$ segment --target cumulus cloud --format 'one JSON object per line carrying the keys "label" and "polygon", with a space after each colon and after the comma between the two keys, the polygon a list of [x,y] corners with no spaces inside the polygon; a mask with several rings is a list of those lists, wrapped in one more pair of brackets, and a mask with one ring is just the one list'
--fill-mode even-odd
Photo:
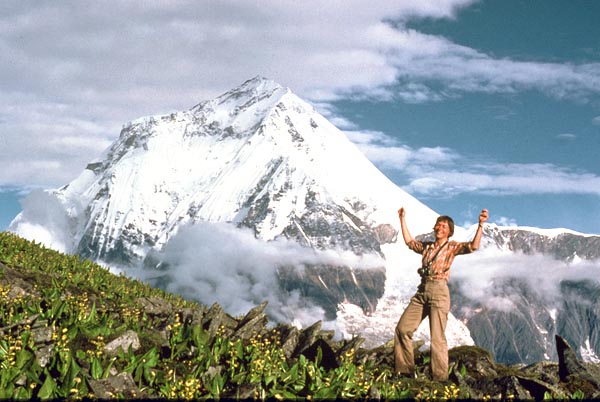
{"label": "cumulus cloud", "polygon": [[[591,173],[546,163],[502,163],[492,160],[479,160],[458,153],[451,149],[443,147],[430,147],[412,148],[381,132],[369,131],[345,131],[346,134],[377,167],[389,173],[401,173],[405,179],[407,184],[402,187],[410,193],[419,196],[430,196],[443,197],[463,193],[476,192],[480,194],[497,195],[532,194],[577,194],[600,195],[600,176]],[[571,134],[563,134],[557,138],[570,141],[576,138]]]}
{"label": "cumulus cloud", "polygon": [[34,189],[25,197],[20,202],[23,209],[21,213],[15,218],[9,227],[8,230],[18,233],[22,237],[34,240],[56,250],[63,252],[72,253],[74,248],[75,234],[79,228],[76,216],[81,206],[72,201],[70,205],[65,205],[54,193],[38,189]]}
{"label": "cumulus cloud", "polygon": [[355,269],[371,269],[382,265],[382,261],[377,257],[359,257],[349,252],[326,251],[318,251],[301,246],[295,242],[284,239],[267,242],[255,238],[254,233],[248,229],[239,229],[230,224],[203,222],[194,225],[184,227],[166,244],[161,252],[155,255],[167,269],[163,271],[160,266],[156,269],[134,270],[134,275],[151,282],[160,278],[168,282],[167,290],[198,301],[207,305],[217,302],[228,312],[234,315],[244,314],[252,308],[264,301],[268,301],[267,311],[273,320],[283,322],[297,321],[300,325],[309,325],[320,319],[324,320],[324,310],[301,297],[298,292],[283,292],[280,288],[277,279],[277,269],[283,266],[292,267],[301,272],[307,264],[326,264],[351,266]]}
{"label": "cumulus cloud", "polygon": [[403,170],[416,172],[422,171],[425,166],[429,170],[434,166],[453,166],[461,157],[454,151],[445,147],[428,147],[412,148],[382,132],[365,130],[357,131],[346,130],[344,132],[348,138],[356,144],[367,157],[372,162],[382,169]]}
{"label": "cumulus cloud", "polygon": [[508,227],[513,226],[518,226],[516,220],[513,218],[501,216],[497,218],[496,217],[495,223],[500,226],[506,226]]}

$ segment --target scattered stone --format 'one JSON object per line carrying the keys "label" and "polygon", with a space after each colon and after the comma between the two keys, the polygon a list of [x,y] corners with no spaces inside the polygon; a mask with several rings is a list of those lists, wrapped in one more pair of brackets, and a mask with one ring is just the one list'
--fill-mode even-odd
{"label": "scattered stone", "polygon": [[301,332],[298,340],[298,344],[294,352],[293,356],[297,356],[307,349],[316,341],[322,326],[322,321],[317,321],[312,325]]}
{"label": "scattered stone", "polygon": [[172,311],[172,306],[163,299],[156,297],[141,297],[136,300],[144,312],[149,315],[163,315],[167,311]]}
{"label": "scattered stone", "polygon": [[297,348],[300,337],[300,331],[296,327],[292,326],[279,326],[277,329],[281,336],[280,341],[285,356],[288,360],[292,358],[294,352]]}
{"label": "scattered stone", "polygon": [[137,333],[131,330],[128,330],[122,335],[105,345],[104,349],[104,353],[109,356],[116,356],[121,349],[124,353],[128,351],[130,347],[134,351],[138,350],[141,346]]}
{"label": "scattered stone", "polygon": [[96,380],[90,379],[89,383],[95,397],[95,398],[106,399],[134,399],[145,398],[147,395],[138,388],[130,373],[123,372],[115,376],[109,377],[105,379]]}
{"label": "scattered stone", "polygon": [[268,317],[263,312],[268,302],[264,302],[250,311],[239,323],[235,331],[232,335],[233,338],[247,339],[256,334],[263,332],[268,322]]}

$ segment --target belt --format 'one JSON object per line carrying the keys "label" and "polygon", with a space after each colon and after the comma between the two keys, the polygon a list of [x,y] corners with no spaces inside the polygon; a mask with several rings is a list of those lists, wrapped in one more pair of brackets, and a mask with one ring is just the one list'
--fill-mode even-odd
{"label": "belt", "polygon": [[426,277],[423,281],[426,282],[442,282],[442,281],[447,283],[447,279],[441,278]]}

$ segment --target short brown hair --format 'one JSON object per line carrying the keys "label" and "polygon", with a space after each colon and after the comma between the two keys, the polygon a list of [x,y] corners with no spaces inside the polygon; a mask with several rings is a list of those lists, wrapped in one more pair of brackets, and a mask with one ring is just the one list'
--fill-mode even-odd
{"label": "short brown hair", "polygon": [[445,215],[441,216],[439,216],[436,221],[436,224],[442,221],[448,222],[447,223],[449,227],[449,236],[447,237],[451,237],[454,233],[454,223],[453,219],[449,216]]}

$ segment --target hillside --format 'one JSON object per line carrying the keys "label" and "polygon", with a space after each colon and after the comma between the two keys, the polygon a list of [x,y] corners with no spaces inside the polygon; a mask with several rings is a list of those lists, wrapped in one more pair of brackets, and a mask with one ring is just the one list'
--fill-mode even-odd
{"label": "hillside", "polygon": [[600,397],[600,366],[577,361],[573,350],[558,337],[559,363],[541,363],[528,366],[507,366],[495,363],[488,352],[480,348],[463,346],[450,350],[450,382],[442,384],[429,381],[428,354],[417,353],[419,365],[417,379],[392,380],[391,344],[368,350],[361,348],[362,338],[338,342],[333,332],[321,330],[320,322],[301,330],[289,325],[269,326],[263,303],[239,318],[230,316],[217,304],[207,308],[126,277],[114,275],[104,268],[86,260],[53,251],[4,231],[0,236],[0,368],[0,399],[59,398],[220,398],[368,398],[383,399],[426,398],[523,399]]}

